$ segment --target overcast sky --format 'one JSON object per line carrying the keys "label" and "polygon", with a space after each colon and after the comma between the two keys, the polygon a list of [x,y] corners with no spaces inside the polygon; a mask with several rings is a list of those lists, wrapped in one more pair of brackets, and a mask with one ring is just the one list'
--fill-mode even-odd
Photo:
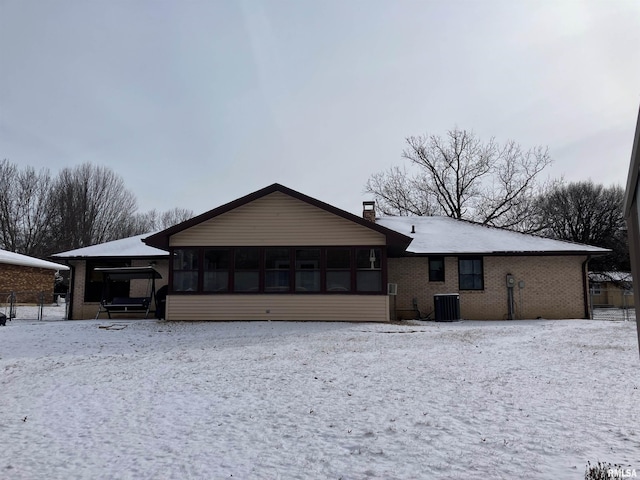
{"label": "overcast sky", "polygon": [[640,97],[640,1],[504,0],[396,0],[134,1],[0,0],[0,157],[22,166],[46,167],[54,172],[86,162],[112,167],[136,195],[141,211],[182,207],[200,213],[276,182],[360,215],[364,185],[371,174],[403,163],[401,156],[407,135],[442,134],[454,127],[473,130],[483,139],[515,140],[524,147],[547,145],[555,162],[547,176],[625,185]]}

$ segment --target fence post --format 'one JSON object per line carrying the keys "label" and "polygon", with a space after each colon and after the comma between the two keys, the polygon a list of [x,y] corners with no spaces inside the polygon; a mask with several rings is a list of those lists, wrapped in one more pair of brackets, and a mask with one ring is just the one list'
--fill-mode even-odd
{"label": "fence post", "polygon": [[39,292],[39,301],[38,316],[38,320],[42,320],[43,319],[43,315],[44,303],[45,294],[43,291]]}
{"label": "fence post", "polygon": [[66,292],[65,297],[65,320],[69,320],[70,308],[70,303],[72,294],[70,290]]}
{"label": "fence post", "polygon": [[12,319],[16,317],[16,296],[15,292],[12,291],[10,294],[9,318]]}

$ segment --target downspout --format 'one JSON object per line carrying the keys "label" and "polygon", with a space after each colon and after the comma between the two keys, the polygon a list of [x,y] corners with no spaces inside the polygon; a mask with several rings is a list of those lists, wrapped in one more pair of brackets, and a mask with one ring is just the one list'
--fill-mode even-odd
{"label": "downspout", "polygon": [[588,254],[586,260],[582,264],[583,291],[584,305],[584,319],[591,319],[590,310],[589,294],[588,275],[588,263],[591,258]]}
{"label": "downspout", "polygon": [[70,280],[69,289],[65,298],[65,305],[67,309],[67,320],[72,320],[73,314],[73,308],[74,296],[73,294],[75,286],[75,266],[71,265],[67,259],[64,264],[70,267]]}

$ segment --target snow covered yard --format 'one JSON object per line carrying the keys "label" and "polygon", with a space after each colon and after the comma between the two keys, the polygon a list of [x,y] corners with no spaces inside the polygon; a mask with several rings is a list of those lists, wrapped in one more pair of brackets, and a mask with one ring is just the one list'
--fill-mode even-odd
{"label": "snow covered yard", "polygon": [[152,320],[48,321],[15,320],[0,328],[0,429],[3,441],[0,456],[0,478],[21,479],[191,479],[307,479],[526,478],[582,479],[587,461],[618,463],[640,471],[640,365],[634,322],[552,321],[426,323],[413,325],[263,322],[245,323],[171,323]]}

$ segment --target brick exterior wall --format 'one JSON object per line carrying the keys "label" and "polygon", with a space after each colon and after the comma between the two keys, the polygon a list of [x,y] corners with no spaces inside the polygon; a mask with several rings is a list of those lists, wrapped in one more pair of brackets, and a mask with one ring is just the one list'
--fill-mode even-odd
{"label": "brick exterior wall", "polygon": [[[144,279],[139,280],[132,280],[130,283],[130,297],[142,297],[148,294],[149,285],[148,280]],[[162,276],[161,280],[156,278],[155,285],[156,290],[168,283],[169,272],[168,271],[168,260],[156,260],[154,267]],[[149,260],[133,260],[131,266],[140,267],[149,266]]]}
{"label": "brick exterior wall", "polygon": [[68,262],[73,266],[72,274],[72,281],[73,289],[70,291],[71,295],[71,307],[68,313],[69,319],[85,319],[94,318],[98,310],[98,303],[93,302],[86,304],[84,302],[84,294],[86,275],[85,277],[86,263],[83,259],[82,261],[72,261]]}
{"label": "brick exterior wall", "polygon": [[50,269],[6,264],[0,264],[0,293],[3,298],[0,298],[0,302],[4,303],[10,292],[16,292],[16,301],[19,303],[40,303],[40,292],[44,292],[44,302],[49,303],[53,302],[53,294],[55,279],[55,271]]}
{"label": "brick exterior wall", "polygon": [[[483,256],[484,289],[479,291],[460,291],[458,287],[458,257],[445,257],[445,282],[429,282],[428,257],[416,257],[390,258],[388,262],[388,282],[398,284],[398,294],[396,300],[397,318],[414,318],[413,299],[417,300],[418,308],[424,316],[434,311],[434,294],[459,293],[461,314],[464,319],[488,319],[499,320],[508,318],[508,296],[506,284],[506,274],[514,275],[516,282],[514,293],[516,319],[548,318],[552,319],[573,318],[585,318],[584,272],[581,264],[586,260],[586,256]],[[524,281],[524,288],[518,287],[519,281]]]}

